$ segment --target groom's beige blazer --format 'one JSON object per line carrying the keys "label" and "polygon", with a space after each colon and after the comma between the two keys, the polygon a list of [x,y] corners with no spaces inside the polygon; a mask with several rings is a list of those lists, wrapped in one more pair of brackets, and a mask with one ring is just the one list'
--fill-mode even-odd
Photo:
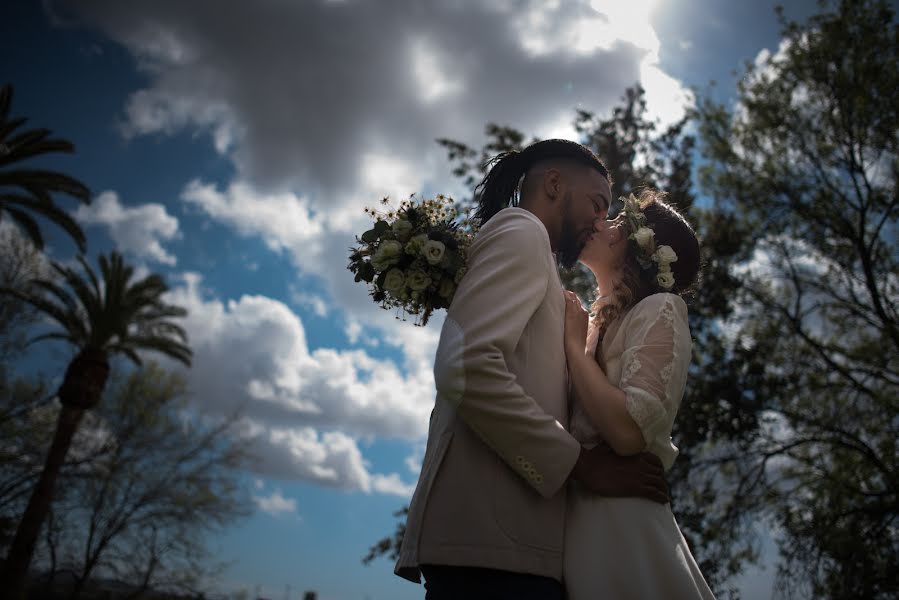
{"label": "groom's beige blazer", "polygon": [[522,208],[506,208],[483,225],[470,249],[467,272],[461,282],[445,319],[435,359],[434,372],[437,391],[421,473],[410,505],[405,534],[394,572],[413,581],[420,581],[420,564],[484,567],[546,576],[561,580],[565,508],[565,483],[577,459],[581,446],[568,432],[567,371],[563,340],[565,302],[547,231],[537,216]]}

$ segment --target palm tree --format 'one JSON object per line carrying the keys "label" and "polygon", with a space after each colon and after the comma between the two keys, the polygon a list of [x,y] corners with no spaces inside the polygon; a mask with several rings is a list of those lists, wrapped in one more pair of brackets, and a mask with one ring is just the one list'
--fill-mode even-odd
{"label": "palm tree", "polygon": [[11,84],[0,86],[0,221],[6,214],[20,226],[38,249],[43,249],[44,241],[39,227],[32,214],[40,215],[61,227],[75,240],[81,252],[85,252],[86,240],[84,233],[71,216],[55,204],[51,194],[55,192],[75,197],[86,204],[90,204],[90,191],[82,182],[54,170],[15,168],[17,163],[41,155],[59,152],[74,153],[74,145],[67,140],[49,138],[52,132],[47,129],[31,129],[14,134],[27,120],[21,117],[10,119],[9,114],[13,92]]}
{"label": "palm tree", "polygon": [[31,294],[9,288],[0,290],[18,297],[55,321],[62,328],[33,338],[31,342],[48,339],[65,340],[78,351],[67,368],[64,379],[57,393],[61,406],[54,438],[47,456],[45,466],[33,491],[8,553],[0,585],[13,599],[23,595],[27,571],[40,530],[50,505],[56,480],[74,435],[86,410],[95,407],[100,400],[109,374],[109,356],[122,354],[136,364],[142,364],[138,351],[156,351],[189,366],[192,355],[185,331],[170,319],[186,316],[185,308],[164,303],[161,297],[169,289],[162,277],[154,274],[132,283],[134,268],[125,264],[120,254],[113,252],[110,257],[99,256],[102,283],[82,256],[77,257],[86,276],[73,269],[54,262],[52,266],[66,287],[46,279],[34,280],[34,289],[41,291]]}

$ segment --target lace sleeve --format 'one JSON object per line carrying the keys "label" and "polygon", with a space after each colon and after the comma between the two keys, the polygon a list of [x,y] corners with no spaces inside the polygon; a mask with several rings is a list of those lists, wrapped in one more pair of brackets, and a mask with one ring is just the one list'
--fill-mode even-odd
{"label": "lace sleeve", "polygon": [[691,343],[686,306],[679,296],[665,293],[651,296],[642,301],[636,306],[627,326],[619,387],[625,393],[627,411],[638,425],[648,446],[655,441],[663,443],[669,442],[671,428],[683,394],[691,353]]}

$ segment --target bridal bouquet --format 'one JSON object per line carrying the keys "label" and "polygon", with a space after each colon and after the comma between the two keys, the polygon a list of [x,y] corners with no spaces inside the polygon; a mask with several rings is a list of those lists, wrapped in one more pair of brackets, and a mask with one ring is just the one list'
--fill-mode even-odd
{"label": "bridal bouquet", "polygon": [[373,300],[386,309],[394,308],[401,312],[416,315],[416,325],[425,326],[434,310],[449,307],[457,287],[465,273],[468,249],[472,237],[457,221],[458,213],[451,198],[440,194],[434,199],[417,199],[414,194],[396,209],[391,206],[388,197],[382,200],[386,213],[367,208],[365,212],[375,221],[373,227],[356,238],[358,246],[352,247],[348,267],[355,275],[355,281],[365,281],[369,286]]}

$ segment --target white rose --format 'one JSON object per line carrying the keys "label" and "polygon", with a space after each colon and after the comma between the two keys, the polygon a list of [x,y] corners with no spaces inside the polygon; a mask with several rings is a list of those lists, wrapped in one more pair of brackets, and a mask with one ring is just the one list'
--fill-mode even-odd
{"label": "white rose", "polygon": [[660,265],[667,265],[677,261],[677,256],[674,250],[669,245],[663,245],[658,248],[653,258]]}
{"label": "white rose", "polygon": [[398,239],[405,242],[410,236],[414,226],[406,219],[402,219],[402,218],[393,223],[392,228]]}
{"label": "white rose", "polygon": [[394,268],[387,272],[383,285],[383,289],[388,292],[395,293],[401,290],[405,284],[405,276],[402,270]]}
{"label": "white rose", "polygon": [[640,227],[633,235],[634,239],[641,248],[648,248],[654,239],[654,232],[652,229],[645,227]]}
{"label": "white rose", "polygon": [[439,295],[444,298],[450,298],[454,294],[456,287],[454,281],[448,278],[444,278],[441,282],[439,290]]}
{"label": "white rose", "polygon": [[445,247],[442,242],[434,240],[430,240],[423,246],[422,253],[425,257],[430,265],[438,265],[444,256]]}
{"label": "white rose", "polygon": [[407,254],[414,255],[418,254],[424,246],[428,241],[428,237],[427,234],[420,234],[411,238],[407,244],[406,242],[405,251]]}
{"label": "white rose", "polygon": [[673,274],[670,270],[660,271],[657,275],[657,282],[659,286],[665,289],[670,289],[674,286],[675,280]]}
{"label": "white rose", "polygon": [[409,274],[406,280],[406,283],[411,290],[418,291],[426,289],[430,285],[431,281],[430,277],[426,273],[416,270]]}
{"label": "white rose", "polygon": [[400,242],[393,240],[388,240],[381,243],[372,258],[371,263],[377,272],[381,272],[398,262],[403,247]]}

